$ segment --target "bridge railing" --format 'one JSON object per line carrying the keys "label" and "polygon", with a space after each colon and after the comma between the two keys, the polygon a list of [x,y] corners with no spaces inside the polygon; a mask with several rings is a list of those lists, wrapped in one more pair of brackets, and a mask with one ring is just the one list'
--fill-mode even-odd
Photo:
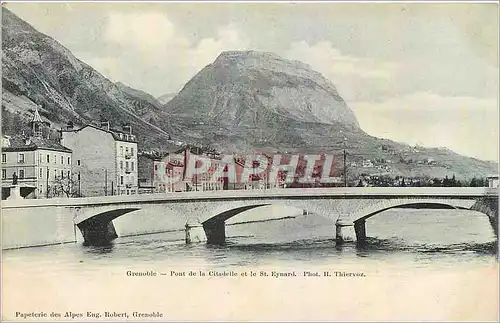
{"label": "bridge railing", "polygon": [[221,200],[245,198],[271,198],[275,199],[284,198],[313,198],[317,197],[324,198],[394,198],[417,197],[470,198],[474,199],[486,196],[493,196],[498,195],[498,189],[481,187],[462,187],[458,188],[442,187],[402,187],[398,188],[390,187],[344,187],[340,188],[313,188],[309,189],[291,188],[278,188],[263,190],[230,190],[165,193],[105,196],[78,198],[25,199],[11,201],[3,200],[1,204],[2,208],[9,208],[39,206],[83,206],[128,203],[199,200]]}

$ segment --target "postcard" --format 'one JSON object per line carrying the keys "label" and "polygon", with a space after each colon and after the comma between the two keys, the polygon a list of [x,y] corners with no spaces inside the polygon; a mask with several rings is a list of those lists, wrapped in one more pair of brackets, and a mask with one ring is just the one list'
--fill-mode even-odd
{"label": "postcard", "polygon": [[498,200],[499,130],[498,3],[250,1],[182,2],[12,2],[2,2],[2,86],[1,317],[4,322],[48,321],[52,322],[305,321],[498,321]]}

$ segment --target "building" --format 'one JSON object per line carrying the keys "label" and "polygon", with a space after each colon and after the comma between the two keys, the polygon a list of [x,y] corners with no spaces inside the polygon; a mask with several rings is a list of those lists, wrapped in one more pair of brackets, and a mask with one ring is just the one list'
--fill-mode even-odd
{"label": "building", "polygon": [[[220,158],[220,154],[204,154],[194,149],[183,148],[176,151],[163,154],[155,152],[144,152],[139,155],[139,186],[141,193],[164,193],[188,191],[200,191],[268,189],[279,187],[285,187],[284,173],[280,172],[275,180],[269,180],[270,174],[276,167],[269,167],[264,171],[259,171],[258,165],[246,165],[245,156],[233,156],[234,174],[228,174],[228,167]],[[197,175],[192,171],[187,171],[186,167],[193,163],[192,158],[197,158],[202,163],[208,163],[209,165],[196,164],[196,167],[205,170]],[[248,179],[243,178],[244,174],[248,174]],[[252,168],[259,172],[252,173]],[[221,174],[219,178],[214,177]]]}
{"label": "building", "polygon": [[53,140],[42,138],[42,127],[46,124],[42,120],[36,107],[31,123],[33,128],[33,132],[31,136],[22,135],[18,136],[3,136],[2,141],[2,158],[1,162],[2,182],[2,188],[7,189],[2,191],[2,199],[7,197],[9,188],[13,184],[15,177],[21,190],[21,195],[27,198],[65,197],[76,196],[77,192],[76,190],[75,179],[72,173],[72,151],[68,148]]}
{"label": "building", "polygon": [[187,187],[186,182],[184,179],[185,169],[184,154],[178,154],[169,154],[159,161],[155,163],[154,167],[155,169],[155,184],[160,187],[162,192],[179,192],[186,191]]}
{"label": "building", "polygon": [[156,191],[154,184],[153,185],[154,179],[154,162],[159,159],[159,157],[143,152],[138,154],[138,188],[139,194],[155,193]]}
{"label": "building", "polygon": [[101,123],[100,127],[90,124],[76,130],[69,124],[66,129],[61,129],[61,144],[73,150],[73,172],[78,175],[80,192],[82,196],[125,195],[138,194],[137,139],[130,126],[125,126],[120,130],[112,129],[107,121]]}
{"label": "building", "polygon": [[493,188],[498,188],[499,186],[499,176],[497,175],[492,175],[487,177],[488,183],[488,187]]}
{"label": "building", "polygon": [[156,193],[177,192],[186,191],[186,184],[183,179],[184,171],[184,156],[179,154],[169,153],[162,157],[161,157],[159,153],[151,153],[143,152],[138,155],[139,193]]}

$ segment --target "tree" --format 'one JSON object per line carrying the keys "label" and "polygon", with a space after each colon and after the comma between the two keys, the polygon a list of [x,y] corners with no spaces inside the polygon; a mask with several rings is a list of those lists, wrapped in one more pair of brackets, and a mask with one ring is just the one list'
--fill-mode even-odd
{"label": "tree", "polygon": [[67,197],[79,197],[78,186],[78,181],[76,181],[71,177],[57,176],[54,181],[53,190],[53,196],[58,196],[61,194],[65,195]]}
{"label": "tree", "polygon": [[405,180],[404,178],[403,178],[400,185],[402,187],[406,187]]}
{"label": "tree", "polygon": [[457,186],[457,182],[456,179],[455,174],[453,174],[452,179],[450,181],[450,186],[455,187]]}
{"label": "tree", "polygon": [[478,185],[478,181],[474,176],[470,182],[469,186],[472,187],[477,187]]}

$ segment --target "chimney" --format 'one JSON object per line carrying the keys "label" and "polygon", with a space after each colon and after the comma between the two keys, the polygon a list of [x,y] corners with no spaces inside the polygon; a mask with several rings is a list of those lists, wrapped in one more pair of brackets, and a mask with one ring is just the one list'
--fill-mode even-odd
{"label": "chimney", "polygon": [[105,120],[107,121],[101,121],[100,126],[101,128],[106,130],[109,131],[110,129],[110,125],[109,121]]}
{"label": "chimney", "polygon": [[125,125],[122,128],[122,129],[124,132],[128,132],[128,134],[132,135],[132,132],[131,125],[127,125],[129,124]]}

